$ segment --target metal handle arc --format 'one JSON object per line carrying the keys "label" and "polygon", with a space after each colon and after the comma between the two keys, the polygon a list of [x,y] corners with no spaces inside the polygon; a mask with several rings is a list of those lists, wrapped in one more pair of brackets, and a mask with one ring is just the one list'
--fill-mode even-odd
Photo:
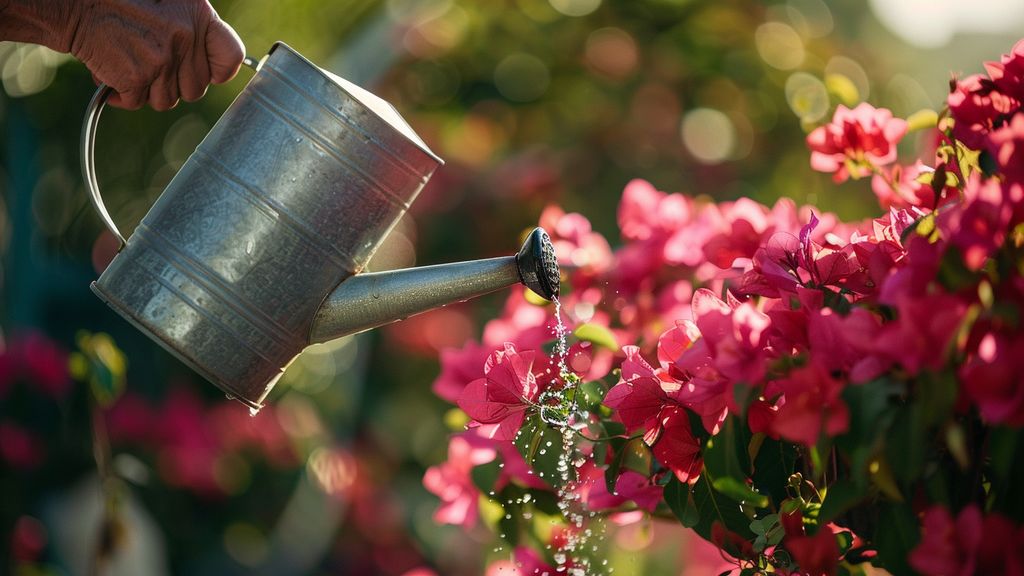
{"label": "metal handle arc", "polygon": [[[103,108],[110,96],[114,93],[113,89],[105,84],[100,84],[90,101],[87,107],[80,140],[80,160],[83,179],[88,190],[91,203],[106,227],[119,241],[119,250],[126,245],[126,240],[117,227],[105,206],[98,184],[95,172],[95,156],[94,152],[97,128]],[[260,62],[247,55],[243,60],[243,64],[258,72]]]}

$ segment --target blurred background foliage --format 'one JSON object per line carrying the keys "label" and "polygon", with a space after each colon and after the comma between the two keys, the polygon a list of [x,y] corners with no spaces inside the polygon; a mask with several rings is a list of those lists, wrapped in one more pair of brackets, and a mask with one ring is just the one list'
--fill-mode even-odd
{"label": "blurred background foliage", "polygon": [[[83,111],[94,87],[86,69],[68,57],[34,46],[0,43],[0,249],[4,348],[0,368],[0,574],[87,574],[91,565],[117,574],[404,574],[420,566],[444,574],[480,574],[486,559],[495,556],[484,532],[468,547],[460,530],[436,525],[431,518],[436,502],[420,485],[423,469],[444,459],[448,433],[444,404],[430,393],[439,351],[474,338],[505,297],[500,294],[427,314],[384,329],[310,349],[289,369],[269,408],[254,419],[131,329],[89,293],[88,284],[111,258],[117,245],[92,211],[79,175],[79,134]],[[1008,50],[1024,18],[1024,8],[1012,0],[893,2],[880,0],[432,0],[259,1],[219,0],[214,5],[257,57],[278,40],[393,103],[446,163],[374,259],[377,270],[508,254],[549,203],[582,213],[615,244],[615,209],[624,183],[639,176],[663,190],[728,199],[748,196],[767,204],[784,195],[852,219],[872,215],[874,202],[865,180],[835,188],[825,175],[810,172],[803,138],[808,128],[831,117],[831,103],[869,100],[902,116],[943,104],[950,72],[971,73],[982,58]],[[251,74],[244,69],[234,81],[168,113],[107,111],[100,126],[96,162],[107,205],[122,230],[131,230]],[[696,559],[681,559],[678,531],[644,526],[616,534],[611,558],[618,574],[700,573]]]}

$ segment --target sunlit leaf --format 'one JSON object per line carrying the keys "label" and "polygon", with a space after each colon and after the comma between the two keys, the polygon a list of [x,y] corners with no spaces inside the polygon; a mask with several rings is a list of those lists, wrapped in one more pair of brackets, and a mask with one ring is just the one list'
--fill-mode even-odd
{"label": "sunlit leaf", "polygon": [[586,341],[613,351],[617,351],[619,347],[614,335],[609,329],[598,324],[587,323],[577,327],[573,333],[575,337],[582,341]]}

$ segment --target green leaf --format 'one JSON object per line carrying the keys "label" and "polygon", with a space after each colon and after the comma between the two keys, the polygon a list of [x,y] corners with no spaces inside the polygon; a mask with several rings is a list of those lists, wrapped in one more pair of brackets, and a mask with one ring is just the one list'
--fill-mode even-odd
{"label": "green leaf", "polygon": [[651,473],[653,461],[653,457],[650,449],[642,439],[636,438],[627,443],[623,450],[623,458],[622,467],[632,470],[647,476]]}
{"label": "green leaf", "polygon": [[489,493],[494,490],[494,486],[501,471],[501,456],[499,455],[496,459],[490,462],[473,467],[470,474],[474,484],[479,490],[485,494]]}
{"label": "green leaf", "polygon": [[919,477],[922,473],[931,444],[924,408],[920,403],[914,403],[900,408],[885,438],[885,457],[881,464],[888,464],[893,476],[906,494],[910,492],[909,488]]}
{"label": "green leaf", "polygon": [[750,519],[742,511],[739,502],[715,490],[706,474],[702,474],[693,487],[692,495],[697,514],[697,522],[693,524],[693,519],[680,503],[685,503],[685,494],[689,489],[686,484],[680,482],[673,476],[665,489],[666,501],[680,522],[686,521],[694,531],[710,542],[712,526],[715,522],[719,522],[726,528],[752,542],[756,536],[750,529]]}
{"label": "green leaf", "polygon": [[697,525],[700,520],[700,516],[696,506],[693,493],[688,485],[679,481],[673,476],[668,485],[665,487],[664,494],[665,501],[684,527],[691,528]]}
{"label": "green leaf", "polygon": [[797,454],[795,446],[787,442],[783,442],[769,438],[765,438],[758,449],[753,462],[752,476],[755,488],[761,493],[767,495],[777,505],[786,499],[788,494],[786,487],[789,477],[795,470],[795,465]]}
{"label": "green leaf", "polygon": [[934,110],[928,109],[923,109],[910,115],[907,119],[908,131],[914,131],[923,129],[936,127],[938,123],[938,115]]}
{"label": "green leaf", "polygon": [[578,339],[582,341],[586,341],[613,351],[618,351],[619,346],[613,333],[607,328],[598,324],[586,323],[576,328],[573,334]]}
{"label": "green leaf", "polygon": [[608,390],[604,383],[600,381],[591,381],[580,384],[577,388],[576,400],[578,405],[591,412],[595,411],[601,404]]}
{"label": "green leaf", "polygon": [[769,503],[768,497],[755,491],[746,484],[732,477],[726,477],[716,478],[713,482],[713,487],[719,492],[741,503],[752,505],[758,508],[763,508],[768,507]]}
{"label": "green leaf", "polygon": [[856,483],[849,479],[841,479],[828,488],[823,502],[818,514],[819,526],[830,522],[851,508],[867,496],[867,490],[865,486]]}
{"label": "green leaf", "polygon": [[750,466],[748,449],[751,438],[749,428],[734,415],[729,415],[724,421],[718,434],[708,440],[702,454],[706,470],[715,478],[724,478],[729,477],[745,483],[750,474]]}
{"label": "green leaf", "polygon": [[530,490],[531,500],[535,509],[548,515],[553,516],[560,516],[562,513],[558,505],[558,498],[555,493],[545,490]]}
{"label": "green leaf", "polygon": [[875,445],[884,439],[897,414],[898,408],[895,403],[902,390],[902,385],[883,377],[860,385],[846,387],[842,393],[842,397],[848,408],[850,416],[850,425],[848,431],[836,438],[836,446],[851,457],[851,478],[860,485],[866,486],[868,482],[868,466],[875,453]]}
{"label": "green leaf", "polygon": [[561,485],[562,481],[558,468],[558,461],[563,451],[561,432],[543,422],[538,416],[533,416],[525,422],[518,435],[514,440],[514,444],[526,462],[539,478],[554,487]]}
{"label": "green leaf", "polygon": [[1024,430],[1006,427],[993,427],[989,440],[989,450],[991,465],[992,492],[994,497],[993,510],[1007,515],[1019,523],[1024,521],[1024,499],[1020,495],[1021,486],[1024,486]]}
{"label": "green leaf", "polygon": [[896,576],[907,574],[914,574],[907,562],[907,556],[920,540],[920,534],[916,518],[909,506],[904,504],[892,504],[880,507],[878,521],[873,541],[878,553],[877,558],[872,562],[875,566],[883,568]]}

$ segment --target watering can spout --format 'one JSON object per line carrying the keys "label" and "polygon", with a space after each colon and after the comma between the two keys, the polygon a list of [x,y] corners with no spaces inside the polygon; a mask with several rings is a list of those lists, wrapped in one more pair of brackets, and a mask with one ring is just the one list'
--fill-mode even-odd
{"label": "watering can spout", "polygon": [[559,270],[553,247],[544,229],[536,228],[528,237],[518,254],[511,256],[355,275],[342,282],[325,300],[316,314],[310,332],[310,343],[321,343],[347,335],[360,332],[455,302],[465,301],[521,282],[539,295],[549,300],[557,297],[559,290]]}

